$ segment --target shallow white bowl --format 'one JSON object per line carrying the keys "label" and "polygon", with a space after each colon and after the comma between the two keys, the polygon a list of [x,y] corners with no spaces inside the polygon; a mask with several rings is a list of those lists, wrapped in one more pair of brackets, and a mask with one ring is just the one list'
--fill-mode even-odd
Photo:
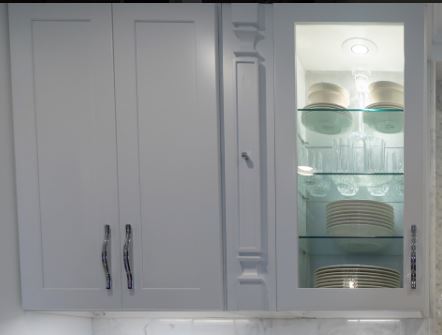
{"label": "shallow white bowl", "polygon": [[348,108],[350,99],[348,91],[340,86],[332,83],[321,82],[313,85],[308,89],[307,95],[307,99],[308,105],[315,104],[329,104],[341,106],[343,108]]}
{"label": "shallow white bowl", "polygon": [[404,90],[403,86],[397,83],[389,81],[378,81],[370,84],[368,90],[368,98],[369,106],[374,106],[366,108],[375,108],[375,106],[386,106],[402,108],[404,105]]}

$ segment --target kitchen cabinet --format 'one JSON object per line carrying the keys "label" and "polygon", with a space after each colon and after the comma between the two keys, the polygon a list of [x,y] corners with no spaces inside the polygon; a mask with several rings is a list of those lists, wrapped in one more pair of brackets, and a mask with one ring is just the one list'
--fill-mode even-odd
{"label": "kitchen cabinet", "polygon": [[427,235],[429,222],[430,140],[427,121],[425,19],[425,6],[416,4],[404,5],[391,4],[317,5],[299,4],[295,5],[275,4],[273,8],[274,40],[276,209],[277,285],[277,310],[393,310],[426,312],[428,308],[427,279]]}
{"label": "kitchen cabinet", "polygon": [[164,5],[14,4],[9,6],[19,229],[21,267],[24,308],[50,310],[96,309],[100,310],[143,309],[167,310],[201,309],[218,310],[223,308],[220,155],[216,61],[216,5]]}
{"label": "kitchen cabinet", "polygon": [[[12,82],[19,232],[23,306],[28,309],[111,308],[120,303],[120,265],[118,259],[120,252],[117,242],[119,233],[116,148],[111,9],[110,5],[13,5],[9,5]],[[110,227],[112,241],[109,252],[112,256],[109,265],[113,282],[111,294],[107,290],[101,262],[101,248],[106,224]]]}
{"label": "kitchen cabinet", "polygon": [[120,214],[120,224],[131,224],[133,233],[133,256],[134,288],[129,290],[124,282],[123,307],[128,308],[159,309],[223,309],[221,218],[221,176],[216,61],[216,14],[214,5],[157,5],[115,4],[114,8],[114,32],[116,97]]}
{"label": "kitchen cabinet", "polygon": [[389,310],[416,316],[428,313],[428,250],[431,143],[427,112],[425,4],[141,4],[65,5],[13,4],[9,6],[20,251],[24,308],[47,310],[135,310],[272,311],[309,313],[361,311],[365,317]]}

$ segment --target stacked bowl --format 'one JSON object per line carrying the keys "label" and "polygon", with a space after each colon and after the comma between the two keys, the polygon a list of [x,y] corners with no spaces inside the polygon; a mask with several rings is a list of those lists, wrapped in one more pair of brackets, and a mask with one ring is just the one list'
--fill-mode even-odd
{"label": "stacked bowl", "polygon": [[[397,83],[389,81],[378,81],[370,84],[368,90],[368,100],[369,104],[365,108],[388,109],[403,109],[404,105],[404,90],[403,86]],[[388,112],[365,112],[363,117],[366,124],[378,131],[384,133],[397,133],[402,131],[404,123],[403,117],[403,113],[399,112]]]}
{"label": "stacked bowl", "polygon": [[321,267],[315,270],[314,275],[314,287],[319,288],[397,288],[401,286],[400,279],[400,273],[393,269],[379,266],[350,264],[341,264]]}
{"label": "stacked bowl", "polygon": [[392,236],[394,232],[394,214],[393,207],[387,204],[380,202],[368,200],[340,200],[328,204],[326,208],[326,224],[327,234],[331,236],[348,237],[348,238],[337,239],[337,244],[343,249],[350,252],[358,252],[362,253],[369,252],[375,252],[381,250],[388,245],[389,240],[385,238],[374,239],[368,237],[385,237]]}
{"label": "stacked bowl", "polygon": [[349,94],[347,90],[335,84],[331,83],[322,82],[314,84],[310,87],[307,93],[307,105],[303,108],[312,110],[303,111],[301,120],[305,127],[315,132],[323,134],[332,135],[343,133],[351,127],[352,123],[352,117],[350,113],[345,110],[349,105]]}

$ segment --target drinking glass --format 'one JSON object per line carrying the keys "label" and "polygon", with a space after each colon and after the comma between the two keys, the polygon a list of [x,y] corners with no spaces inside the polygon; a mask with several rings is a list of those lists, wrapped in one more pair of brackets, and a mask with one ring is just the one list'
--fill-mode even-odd
{"label": "drinking glass", "polygon": [[385,142],[382,138],[371,136],[365,138],[366,151],[365,152],[365,157],[367,169],[367,172],[372,173],[381,172],[385,172]]}
{"label": "drinking glass", "polygon": [[307,181],[306,182],[308,194],[314,197],[324,197],[329,193],[331,184],[330,180],[327,177],[319,175],[314,175],[310,177],[309,176]]}
{"label": "drinking glass", "polygon": [[344,196],[353,196],[357,194],[359,190],[359,187],[358,180],[357,176],[347,175],[336,175],[332,177],[332,178],[335,185],[340,194]]}

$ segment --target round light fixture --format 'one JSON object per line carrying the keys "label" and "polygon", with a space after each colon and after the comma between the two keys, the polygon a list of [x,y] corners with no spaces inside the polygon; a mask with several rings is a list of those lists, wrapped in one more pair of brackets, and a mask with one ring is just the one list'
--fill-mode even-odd
{"label": "round light fixture", "polygon": [[355,44],[357,45],[353,45],[350,49],[354,54],[362,55],[363,54],[367,54],[369,51],[368,47],[364,46],[366,45],[359,44]]}
{"label": "round light fixture", "polygon": [[309,166],[298,166],[298,171],[296,172],[300,175],[305,176],[313,176],[314,174],[314,168]]}
{"label": "round light fixture", "polygon": [[376,53],[377,47],[375,43],[369,39],[357,37],[353,37],[346,40],[342,43],[342,47],[343,51],[349,55],[353,56],[367,56]]}

